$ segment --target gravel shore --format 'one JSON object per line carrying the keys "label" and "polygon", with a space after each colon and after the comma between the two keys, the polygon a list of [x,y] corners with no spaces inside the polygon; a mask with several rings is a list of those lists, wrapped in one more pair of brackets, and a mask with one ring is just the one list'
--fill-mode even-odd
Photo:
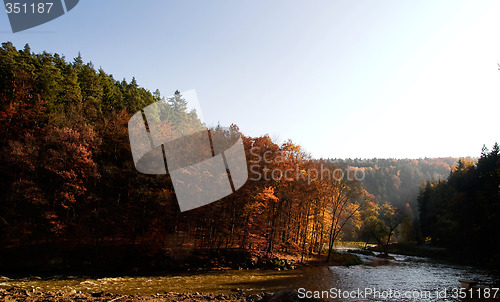
{"label": "gravel shore", "polygon": [[299,299],[296,291],[280,291],[273,294],[269,293],[265,293],[253,295],[247,295],[243,293],[221,294],[180,293],[166,293],[149,296],[127,295],[121,295],[101,292],[95,293],[90,293],[71,291],[46,291],[48,292],[30,291],[14,288],[8,289],[0,289],[0,301],[62,301],[104,301],[108,302],[149,301],[160,301],[164,302],[177,301],[194,301],[198,302],[213,301],[237,301],[244,302],[248,301],[271,302],[286,302],[303,301],[318,302],[322,300],[314,299]]}

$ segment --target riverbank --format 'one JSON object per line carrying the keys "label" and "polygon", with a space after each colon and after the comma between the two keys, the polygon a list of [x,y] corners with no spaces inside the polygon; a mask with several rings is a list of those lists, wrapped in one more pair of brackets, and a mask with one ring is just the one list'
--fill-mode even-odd
{"label": "riverbank", "polygon": [[300,253],[287,253],[267,255],[265,253],[232,248],[208,249],[197,249],[185,247],[173,250],[162,250],[155,253],[150,253],[139,244],[107,245],[83,245],[46,243],[35,245],[0,249],[0,271],[6,276],[22,276],[37,275],[41,276],[60,275],[83,275],[99,277],[106,276],[141,275],[151,275],[184,272],[217,271],[225,270],[266,269],[282,270],[293,269],[306,264],[308,260],[302,261]]}
{"label": "riverbank", "polygon": [[[272,293],[294,290],[301,293],[301,288],[311,292],[333,289],[348,292],[377,288],[384,292],[393,291],[415,295],[421,298],[410,300],[419,302],[439,300],[430,298],[445,290],[450,297],[460,285],[458,280],[478,280],[480,286],[487,288],[497,288],[500,279],[486,271],[471,267],[464,267],[426,258],[407,256],[396,256],[394,260],[387,260],[379,265],[368,264],[355,267],[339,266],[326,266],[320,261],[317,266],[313,264],[292,270],[240,270],[197,272],[188,272],[163,276],[126,276],[111,278],[96,278],[72,276],[53,276],[49,278],[34,276],[19,278],[0,277],[0,287],[3,291],[24,290],[9,292],[0,297],[0,301],[56,301],[68,297],[67,301],[89,300],[100,301],[156,301],[223,301],[227,300],[246,301],[267,301]],[[360,255],[364,261],[368,256]],[[287,299],[283,301],[294,301]]]}
{"label": "riverbank", "polygon": [[[212,271],[258,269],[287,270],[303,266],[326,264],[326,255],[308,254],[303,255],[301,249],[291,248],[270,254],[260,250],[248,250],[237,248],[198,249],[187,246],[179,246],[175,248],[161,249],[151,253],[150,249],[140,244],[128,244],[124,242],[104,241],[97,244],[87,244],[72,242],[48,242],[0,249],[0,271],[3,275],[20,277],[34,275],[42,276],[65,275],[83,275],[96,277],[134,275],[160,275],[172,273]],[[329,265],[353,265],[362,263],[353,256],[346,256],[335,252]]]}
{"label": "riverbank", "polygon": [[65,291],[49,291],[45,292],[37,291],[30,291],[21,289],[11,288],[6,290],[0,289],[0,300],[5,301],[102,301],[111,302],[118,301],[122,302],[143,301],[161,301],[165,302],[184,301],[193,301],[197,302],[218,301],[261,302],[293,302],[297,301],[320,302],[323,300],[314,299],[300,298],[296,291],[287,291],[285,290],[274,293],[267,293],[247,295],[242,292],[231,294],[212,294],[190,293],[173,293],[167,292],[160,294],[147,296],[135,295],[123,295],[100,292],[86,293],[73,290]]}
{"label": "riverbank", "polygon": [[318,290],[329,288],[329,281],[331,277],[331,271],[325,266],[302,267],[294,270],[238,270],[176,273],[178,274],[110,277],[97,278],[88,276],[72,276],[56,275],[48,277],[32,276],[18,278],[0,277],[0,288],[5,290],[15,288],[30,292],[34,290],[38,292],[55,292],[69,290],[87,293],[111,293],[121,295],[132,295],[149,296],[167,292],[188,294],[199,293],[227,295],[237,293],[243,293],[247,295],[269,292],[275,293],[284,290],[297,290],[302,287]]}

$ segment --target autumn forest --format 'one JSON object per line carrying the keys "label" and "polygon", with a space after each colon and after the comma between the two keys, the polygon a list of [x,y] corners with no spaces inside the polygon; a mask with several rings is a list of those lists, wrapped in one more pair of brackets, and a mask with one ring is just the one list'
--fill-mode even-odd
{"label": "autumn forest", "polygon": [[[122,271],[167,269],[192,261],[193,256],[229,254],[247,258],[268,259],[293,255],[299,262],[323,255],[329,261],[335,246],[343,242],[355,242],[376,246],[381,253],[388,253],[392,247],[428,246],[448,249],[479,257],[484,265],[500,264],[500,240],[495,235],[500,229],[500,151],[498,145],[483,149],[478,158],[367,159],[314,159],[299,145],[290,140],[278,143],[268,135],[249,138],[241,128],[250,177],[243,187],[222,200],[187,212],[180,212],[169,175],[145,175],[135,169],[130,148],[127,124],[134,113],[157,101],[165,101],[176,114],[187,115],[196,113],[188,110],[181,93],[176,92],[167,97],[139,86],[136,79],[119,81],[102,69],[85,62],[81,56],[68,60],[61,55],[49,53],[32,53],[28,44],[21,51],[6,41],[0,50],[0,267],[7,271],[59,270]],[[272,170],[294,171],[294,177],[265,178],[261,176]]]}

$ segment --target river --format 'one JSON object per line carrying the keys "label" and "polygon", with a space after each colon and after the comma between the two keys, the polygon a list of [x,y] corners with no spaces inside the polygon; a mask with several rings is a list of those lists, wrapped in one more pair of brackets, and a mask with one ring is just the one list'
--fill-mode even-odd
{"label": "river", "polygon": [[490,272],[477,268],[456,265],[426,258],[394,255],[395,260],[383,260],[368,256],[360,256],[366,264],[348,267],[327,266],[319,267],[304,267],[294,270],[281,271],[265,270],[236,270],[215,272],[189,273],[161,276],[146,276],[95,278],[72,276],[53,276],[49,278],[42,278],[35,276],[20,278],[0,277],[0,288],[20,287],[24,289],[45,291],[60,290],[71,290],[93,292],[107,292],[121,294],[131,294],[150,295],[166,292],[174,292],[227,293],[239,288],[247,293],[272,292],[284,289],[294,289],[305,295],[313,295],[314,291],[333,301],[455,301],[454,295],[459,289],[459,279],[479,280],[483,286],[494,288],[500,286],[500,278]]}

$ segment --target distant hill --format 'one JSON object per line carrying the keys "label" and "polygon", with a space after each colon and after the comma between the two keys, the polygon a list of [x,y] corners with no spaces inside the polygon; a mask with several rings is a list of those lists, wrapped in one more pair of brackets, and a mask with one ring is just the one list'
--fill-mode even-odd
{"label": "distant hill", "polygon": [[417,206],[417,198],[420,186],[427,181],[447,179],[454,165],[458,163],[458,158],[447,157],[443,158],[398,159],[333,159],[329,161],[337,163],[340,166],[348,166],[362,168],[365,172],[365,177],[363,181],[365,189],[376,197],[376,201],[380,204],[386,201],[397,207],[404,207],[408,202],[414,211]]}

